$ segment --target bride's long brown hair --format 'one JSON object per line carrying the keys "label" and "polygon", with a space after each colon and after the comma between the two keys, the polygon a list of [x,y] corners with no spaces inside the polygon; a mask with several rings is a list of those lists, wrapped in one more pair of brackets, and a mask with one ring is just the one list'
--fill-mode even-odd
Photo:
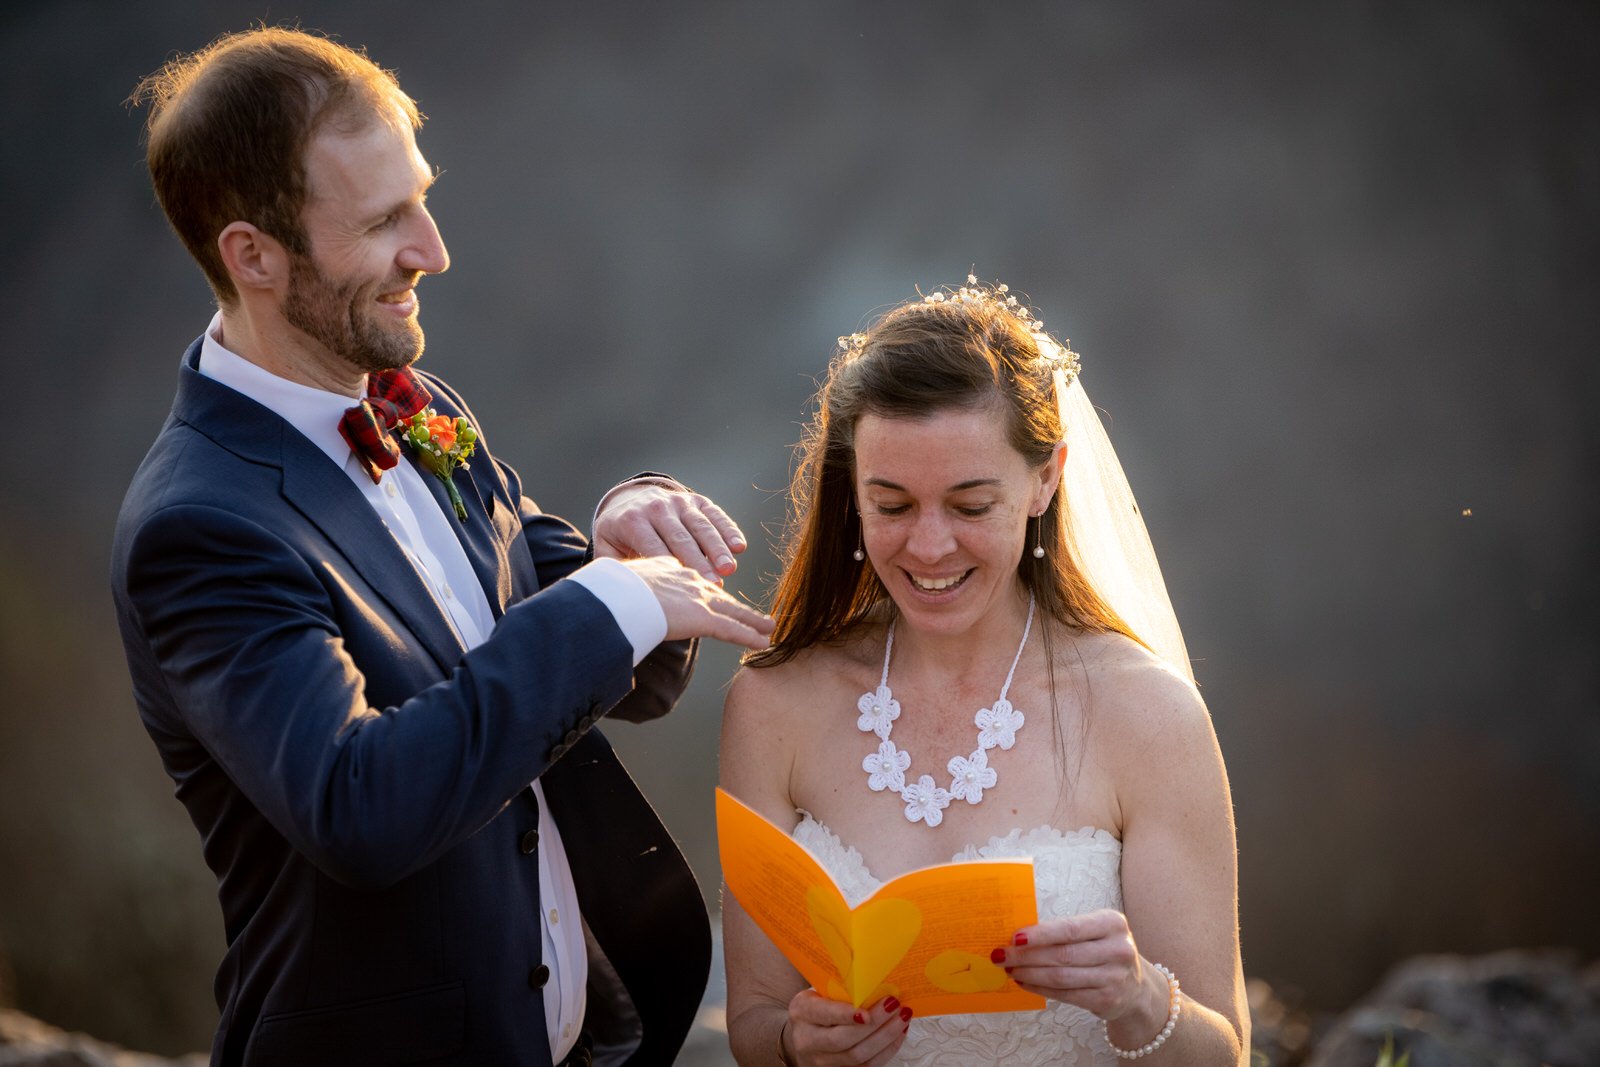
{"label": "bride's long brown hair", "polygon": [[[854,432],[860,417],[869,413],[891,418],[922,418],[948,409],[967,410],[996,406],[1005,413],[1007,440],[1033,467],[1044,465],[1063,436],[1050,365],[1042,356],[1029,324],[989,289],[978,299],[915,300],[888,311],[834,359],[816,399],[816,412],[797,448],[798,459],[789,491],[789,512],[771,610],[777,624],[769,647],[744,657],[748,667],[769,667],[784,663],[808,647],[840,638],[889,597],[869,562],[852,558],[861,538],[860,516],[854,501]],[[1091,586],[1066,548],[1070,504],[1059,489],[1038,522],[1037,541],[1047,550],[1041,560],[1025,549],[1018,562],[1018,574],[1044,614],[1080,632],[1134,634]]]}

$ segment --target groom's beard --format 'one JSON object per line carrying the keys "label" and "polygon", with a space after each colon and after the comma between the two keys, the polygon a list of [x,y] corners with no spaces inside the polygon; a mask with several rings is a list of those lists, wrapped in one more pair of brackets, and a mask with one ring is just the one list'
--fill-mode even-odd
{"label": "groom's beard", "polygon": [[415,314],[398,320],[375,307],[377,294],[404,288],[420,277],[387,279],[381,283],[365,285],[355,281],[340,285],[329,278],[309,255],[293,254],[291,261],[290,283],[282,308],[285,320],[366,374],[409,366],[419,358],[424,348],[424,334]]}

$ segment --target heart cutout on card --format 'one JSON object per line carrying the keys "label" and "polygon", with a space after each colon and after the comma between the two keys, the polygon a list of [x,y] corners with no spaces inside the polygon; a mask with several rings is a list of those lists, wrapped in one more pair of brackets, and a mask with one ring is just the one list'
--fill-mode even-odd
{"label": "heart cutout on card", "polygon": [[950,993],[965,994],[997,991],[1006,985],[1008,977],[1004,970],[986,957],[962,950],[946,950],[930,960],[925,969],[925,976],[937,987]]}
{"label": "heart cutout on card", "polygon": [[[851,911],[837,895],[817,886],[811,886],[806,893],[807,910],[813,926],[837,971],[850,1003],[857,1008],[865,1004],[910,949],[921,929],[922,917],[920,909],[904,899],[891,898],[871,901]],[[861,933],[857,945],[852,949],[850,933],[852,925]]]}

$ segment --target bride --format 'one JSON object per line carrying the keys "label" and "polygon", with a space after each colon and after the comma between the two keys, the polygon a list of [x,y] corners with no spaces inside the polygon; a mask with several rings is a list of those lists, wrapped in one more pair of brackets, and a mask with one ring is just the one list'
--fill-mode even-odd
{"label": "bride", "polygon": [[988,857],[1033,856],[1040,918],[992,953],[1020,987],[1049,998],[1043,1011],[916,1018],[892,997],[856,1009],[813,991],[728,893],[723,902],[730,1042],[740,1064],[1107,1064],[1148,1055],[1152,1064],[1244,1064],[1249,1045],[1238,937],[1234,826],[1224,765],[1138,512],[1080,383],[1076,354],[1054,341],[1013,293],[969,282],[893,308],[864,333],[841,338],[791,487],[792,518],[773,610],[779,624],[770,648],[749,656],[727,695],[720,761],[723,787],[797,838],[828,868],[855,904],[888,878],[926,865]]}

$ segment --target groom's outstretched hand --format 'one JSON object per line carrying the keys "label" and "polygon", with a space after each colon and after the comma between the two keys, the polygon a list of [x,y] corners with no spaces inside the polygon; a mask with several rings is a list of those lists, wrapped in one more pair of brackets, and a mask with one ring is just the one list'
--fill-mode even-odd
{"label": "groom's outstretched hand", "polygon": [[606,496],[594,521],[594,555],[625,560],[643,557],[672,556],[715,583],[734,572],[737,566],[734,556],[745,551],[748,543],[736,523],[709,498],[680,487],[674,488],[652,481],[636,481],[622,485]]}
{"label": "groom's outstretched hand", "polygon": [[738,599],[721,587],[672,557],[665,555],[624,560],[623,564],[643,580],[660,603],[667,622],[667,640],[706,637],[754,649],[765,648],[775,624],[771,617]]}

